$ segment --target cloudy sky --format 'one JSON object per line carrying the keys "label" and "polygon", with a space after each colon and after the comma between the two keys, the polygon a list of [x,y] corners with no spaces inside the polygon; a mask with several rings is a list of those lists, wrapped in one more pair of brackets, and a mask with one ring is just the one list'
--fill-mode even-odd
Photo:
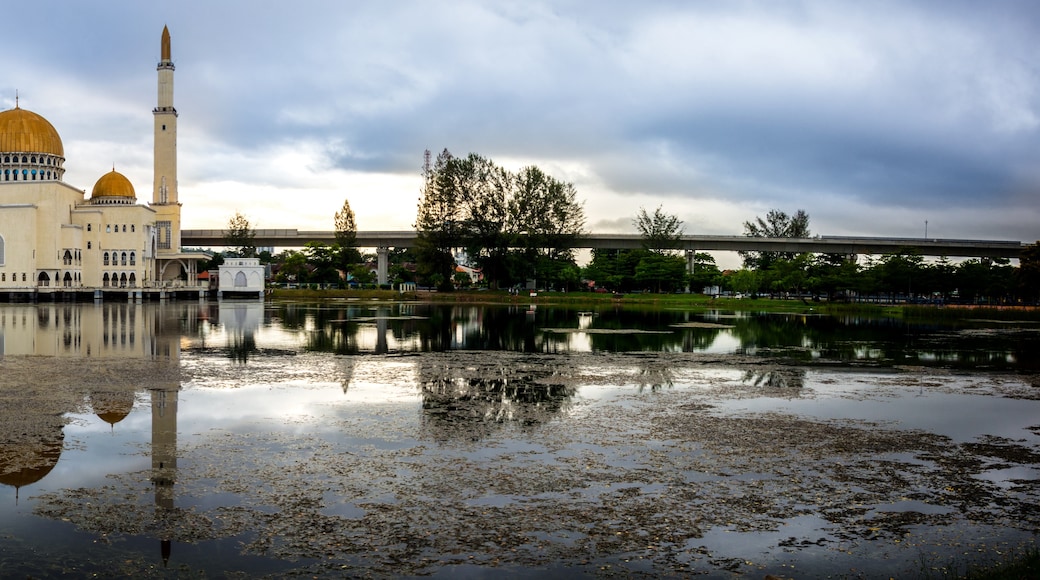
{"label": "cloudy sky", "polygon": [[286,1],[66,2],[47,0],[5,5],[0,53],[0,108],[11,108],[18,90],[21,106],[50,119],[65,141],[67,182],[88,191],[113,166],[132,180],[142,201],[151,200],[152,124],[161,29],[168,24],[172,36],[179,137],[179,183],[185,228],[220,228],[239,210],[259,228],[332,229],[332,216],[348,198],[362,230],[408,229],[414,221],[424,151],[476,152],[514,170],[531,163],[576,186],[592,232],[633,232],[632,218],[640,208],[661,208],[683,219],[686,233],[740,235],[743,222],[773,209],[808,211],[813,234],[921,237],[937,237],[1036,241],[1040,233],[1040,3],[1024,1],[645,1]]}

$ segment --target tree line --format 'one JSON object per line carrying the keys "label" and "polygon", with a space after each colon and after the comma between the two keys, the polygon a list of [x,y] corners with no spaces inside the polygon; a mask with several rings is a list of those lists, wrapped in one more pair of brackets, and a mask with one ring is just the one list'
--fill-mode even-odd
{"label": "tree line", "polygon": [[[460,263],[481,274],[479,285],[494,289],[534,286],[564,290],[595,289],[613,292],[728,292],[753,295],[826,297],[831,300],[864,299],[983,302],[994,303],[1036,302],[1040,297],[1040,242],[1026,247],[1017,268],[1005,259],[972,259],[954,263],[944,257],[930,262],[911,248],[859,261],[845,255],[741,251],[742,269],[722,272],[709,252],[694,253],[689,269],[686,256],[678,250],[684,223],[658,206],[652,213],[642,207],[631,222],[644,241],[642,249],[596,249],[585,268],[577,266],[573,244],[584,231],[585,215],[573,184],[557,179],[533,164],[513,173],[478,154],[456,157],[445,148],[433,162],[426,150],[415,225],[418,235],[415,247],[391,250],[389,279],[391,283],[411,282],[443,291],[474,286],[478,282],[457,267]],[[286,250],[275,256],[260,255],[262,262],[274,264],[275,281],[308,284],[374,284],[373,255],[362,255],[357,247],[355,216],[347,200],[333,218],[337,240],[332,244],[309,242],[302,251]],[[776,209],[743,224],[746,237],[811,238],[809,213],[800,209],[792,214]],[[230,255],[257,256],[250,221],[237,212],[229,222],[224,241]],[[223,260],[219,254],[205,267],[213,267]]]}

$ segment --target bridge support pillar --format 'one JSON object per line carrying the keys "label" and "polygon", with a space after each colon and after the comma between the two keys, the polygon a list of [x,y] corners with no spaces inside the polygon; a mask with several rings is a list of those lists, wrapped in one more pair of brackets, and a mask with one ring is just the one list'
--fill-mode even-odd
{"label": "bridge support pillar", "polygon": [[389,247],[377,247],[377,281],[379,285],[384,285],[388,283],[388,261]]}
{"label": "bridge support pillar", "polygon": [[[695,265],[696,249],[685,249],[686,267],[687,276],[692,276],[695,272]],[[689,282],[687,282],[685,290],[687,294],[691,292],[691,286]]]}
{"label": "bridge support pillar", "polygon": [[695,262],[696,250],[690,249],[685,250],[686,266],[686,273],[692,275],[695,271]]}

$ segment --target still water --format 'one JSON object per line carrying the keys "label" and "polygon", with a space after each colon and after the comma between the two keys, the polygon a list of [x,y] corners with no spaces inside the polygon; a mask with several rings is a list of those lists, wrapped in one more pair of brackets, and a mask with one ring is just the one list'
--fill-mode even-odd
{"label": "still water", "polygon": [[1035,542],[1040,515],[1040,323],[968,319],[954,324],[759,312],[583,311],[543,306],[454,306],[343,301],[333,302],[0,305],[0,576],[277,577],[292,574],[327,576],[573,577],[577,576],[856,577],[927,575],[934,568],[995,559]]}

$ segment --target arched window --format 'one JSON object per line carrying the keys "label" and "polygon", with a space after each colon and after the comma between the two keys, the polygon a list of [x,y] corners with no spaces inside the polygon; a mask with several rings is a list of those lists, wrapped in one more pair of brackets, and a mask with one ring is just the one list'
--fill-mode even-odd
{"label": "arched window", "polygon": [[121,264],[125,266],[126,264],[127,266],[127,254],[126,252],[122,252],[121,257]]}
{"label": "arched window", "polygon": [[129,264],[133,267],[136,263],[136,254],[135,252],[131,252],[129,258]]}
{"label": "arched window", "polygon": [[103,265],[108,266],[110,258],[109,259],[109,254],[108,252],[104,252],[103,257]]}
{"label": "arched window", "polygon": [[130,230],[132,233],[135,232],[135,224],[131,224],[130,228],[131,228]]}
{"label": "arched window", "polygon": [[127,277],[126,273],[122,273],[120,276],[120,287],[126,287],[127,285]]}
{"label": "arched window", "polygon": [[136,277],[135,273],[131,273],[128,278],[130,287],[135,287],[136,283]]}
{"label": "arched window", "polygon": [[71,287],[72,285],[72,277],[70,273],[66,272],[63,278],[63,286],[66,287]]}
{"label": "arched window", "polygon": [[49,275],[45,272],[41,272],[38,277],[38,286],[50,286],[50,279]]}
{"label": "arched window", "polygon": [[68,250],[65,250],[63,257],[63,261],[64,265],[71,265],[73,261],[73,257],[72,253]]}
{"label": "arched window", "polygon": [[240,271],[235,276],[234,283],[234,287],[247,287],[247,279],[245,273]]}
{"label": "arched window", "polygon": [[92,225],[93,224],[89,223],[87,225],[87,230],[88,232],[92,231]]}
{"label": "arched window", "polygon": [[88,241],[87,244],[87,248],[88,250],[91,249],[92,245],[91,241]]}
{"label": "arched window", "polygon": [[106,272],[103,277],[103,287],[108,287],[110,281],[109,274]]}

